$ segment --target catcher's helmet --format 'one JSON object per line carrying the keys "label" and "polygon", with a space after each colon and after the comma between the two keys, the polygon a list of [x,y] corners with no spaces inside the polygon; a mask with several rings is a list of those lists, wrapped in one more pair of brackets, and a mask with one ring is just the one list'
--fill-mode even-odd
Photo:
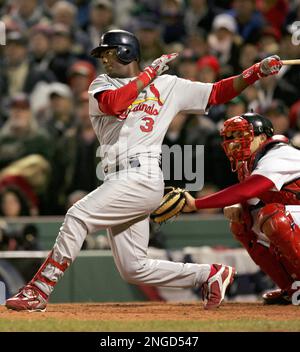
{"label": "catcher's helmet", "polygon": [[253,127],[253,131],[255,136],[261,134],[261,133],[265,133],[268,138],[274,135],[274,129],[272,124],[270,120],[256,113],[246,113],[242,115],[241,116],[241,117],[247,120]]}
{"label": "catcher's helmet", "polygon": [[91,55],[95,57],[100,57],[102,51],[111,48],[117,48],[117,57],[119,61],[125,64],[128,64],[134,60],[139,61],[140,59],[140,47],[139,42],[135,35],[127,31],[121,30],[110,30],[102,35],[100,41],[99,46],[95,48],[91,51]]}

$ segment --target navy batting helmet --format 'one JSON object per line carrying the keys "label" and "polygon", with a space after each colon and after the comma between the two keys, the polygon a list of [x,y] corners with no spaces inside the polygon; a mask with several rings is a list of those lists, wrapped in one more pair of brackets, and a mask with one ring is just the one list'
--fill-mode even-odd
{"label": "navy batting helmet", "polygon": [[91,55],[95,57],[100,57],[102,51],[112,48],[116,48],[117,52],[117,57],[119,61],[125,64],[128,64],[134,60],[139,61],[140,59],[140,46],[138,40],[135,35],[127,31],[121,30],[110,30],[102,35],[100,41],[99,46],[95,48],[91,51]]}
{"label": "navy batting helmet", "polygon": [[267,137],[269,137],[273,136],[274,132],[274,128],[270,120],[256,113],[246,113],[240,116],[243,118],[247,120],[253,127],[253,131],[255,136],[260,134],[265,133]]}

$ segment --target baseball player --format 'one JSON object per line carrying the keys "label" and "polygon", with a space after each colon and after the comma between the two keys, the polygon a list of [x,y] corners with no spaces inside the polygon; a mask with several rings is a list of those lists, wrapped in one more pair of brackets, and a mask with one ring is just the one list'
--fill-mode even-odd
{"label": "baseball player", "polygon": [[292,285],[295,281],[300,279],[300,151],[289,144],[288,138],[281,135],[273,135],[274,130],[271,122],[259,114],[253,113],[248,113],[241,116],[233,117],[225,121],[221,134],[223,138],[223,147],[227,156],[231,162],[232,170],[237,172],[240,183],[227,188],[212,195],[196,200],[187,193],[188,204],[183,211],[188,211],[205,208],[224,208],[224,215],[231,220],[230,226],[233,235],[245,248],[256,264],[277,284],[280,289],[263,294],[264,304],[290,304],[293,293],[298,289]]}
{"label": "baseball player", "polygon": [[203,289],[206,309],[218,307],[223,300],[226,288],[232,282],[234,275],[234,268],[219,264],[185,264],[147,258],[147,249],[149,237],[149,215],[160,203],[165,188],[160,163],[161,146],[164,136],[173,117],[180,111],[204,112],[210,105],[224,103],[236,96],[246,87],[262,77],[278,73],[282,65],[278,56],[269,57],[247,69],[240,75],[212,84],[193,82],[169,75],[162,75],[168,68],[168,63],[175,59],[178,54],[163,55],[142,71],[139,66],[140,52],[138,39],[130,32],[119,30],[111,30],[102,35],[99,46],[92,51],[92,55],[100,59],[107,73],[99,76],[93,81],[89,89],[90,118],[101,146],[102,165],[105,176],[104,183],[70,208],[67,213],[53,249],[33,279],[14,296],[6,301],[6,306],[11,309],[32,311],[45,309],[49,297],[57,282],[77,256],[87,234],[106,228],[115,262],[122,277],[130,283],[174,287],[191,287],[198,286]]}

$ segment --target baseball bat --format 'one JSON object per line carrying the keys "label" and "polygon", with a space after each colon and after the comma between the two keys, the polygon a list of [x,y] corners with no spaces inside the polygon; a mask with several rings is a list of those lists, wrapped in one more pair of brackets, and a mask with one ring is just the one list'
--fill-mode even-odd
{"label": "baseball bat", "polygon": [[295,59],[291,60],[282,60],[283,65],[299,65],[300,63],[300,59]]}

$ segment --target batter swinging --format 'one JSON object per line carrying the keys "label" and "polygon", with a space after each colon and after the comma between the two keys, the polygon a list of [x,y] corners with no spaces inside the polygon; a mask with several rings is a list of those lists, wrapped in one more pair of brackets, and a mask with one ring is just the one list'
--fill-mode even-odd
{"label": "batter swinging", "polygon": [[128,282],[150,285],[174,287],[201,287],[205,301],[205,309],[217,308],[223,300],[227,286],[233,281],[235,268],[220,264],[185,264],[147,258],[147,250],[149,238],[149,215],[159,204],[163,194],[164,184],[160,163],[161,145],[168,127],[174,116],[181,111],[204,112],[209,105],[225,103],[235,97],[246,87],[262,77],[278,73],[282,65],[279,57],[273,56],[265,59],[246,70],[240,75],[211,84],[193,82],[169,75],[162,75],[168,68],[167,64],[176,58],[178,54],[163,55],[142,71],[139,67],[140,52],[138,39],[131,33],[120,30],[114,30],[105,33],[101,38],[99,46],[92,51],[93,56],[100,58],[107,73],[96,78],[89,88],[90,117],[101,146],[103,171],[105,175],[104,183],[69,209],[54,246],[46,260],[32,280],[13,297],[7,300],[6,305],[9,309],[37,311],[45,310],[49,296],[67,268],[76,258],[87,234],[103,229],[107,229],[112,251],[116,265],[122,277]]}

